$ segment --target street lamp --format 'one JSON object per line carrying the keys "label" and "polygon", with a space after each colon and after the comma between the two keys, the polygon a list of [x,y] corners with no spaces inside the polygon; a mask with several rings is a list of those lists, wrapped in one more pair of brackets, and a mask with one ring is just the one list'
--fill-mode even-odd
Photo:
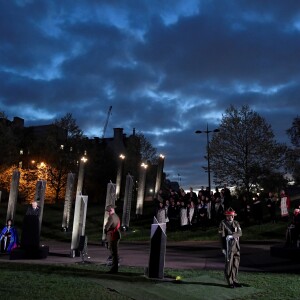
{"label": "street lamp", "polygon": [[219,129],[209,130],[208,129],[208,125],[207,123],[207,127],[205,131],[197,130],[194,132],[197,134],[206,133],[207,141],[207,164],[208,180],[209,194],[211,191],[211,186],[210,169],[210,159],[209,142],[209,133],[213,133],[221,131]]}
{"label": "street lamp", "polygon": [[178,177],[179,187],[181,187],[181,176],[178,172]]}
{"label": "street lamp", "polygon": [[143,207],[145,192],[146,175],[146,171],[148,167],[148,165],[142,162],[139,176],[138,189],[137,199],[136,208],[136,216],[142,215],[143,213]]}
{"label": "street lamp", "polygon": [[125,155],[121,154],[120,153],[119,158],[120,158],[118,166],[116,182],[116,200],[119,200],[120,196],[121,185],[122,179],[123,168],[124,166]]}
{"label": "street lamp", "polygon": [[157,197],[158,194],[160,189],[161,189],[162,177],[163,173],[164,163],[165,156],[162,154],[160,154],[159,157],[157,168],[156,180],[155,184],[154,195],[152,196]]}
{"label": "street lamp", "polygon": [[82,195],[83,184],[84,176],[84,166],[88,159],[87,158],[85,155],[86,155],[86,152],[85,152],[83,157],[81,157],[79,165],[78,179],[77,184],[76,195]]}

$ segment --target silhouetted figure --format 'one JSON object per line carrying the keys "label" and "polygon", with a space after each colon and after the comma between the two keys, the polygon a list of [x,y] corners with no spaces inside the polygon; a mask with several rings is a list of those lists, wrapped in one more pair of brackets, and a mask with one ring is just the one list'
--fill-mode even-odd
{"label": "silhouetted figure", "polygon": [[21,248],[22,248],[26,251],[28,255],[32,255],[33,256],[37,255],[39,248],[40,240],[39,219],[40,209],[38,206],[36,201],[33,201],[30,207],[27,208],[26,214],[23,220],[23,228],[21,240]]}

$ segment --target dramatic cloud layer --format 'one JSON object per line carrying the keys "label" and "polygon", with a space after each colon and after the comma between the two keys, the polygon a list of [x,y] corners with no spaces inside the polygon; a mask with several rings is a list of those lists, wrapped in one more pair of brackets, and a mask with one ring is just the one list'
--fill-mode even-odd
{"label": "dramatic cloud layer", "polygon": [[207,123],[210,129],[216,128],[226,108],[231,104],[238,106],[247,104],[265,118],[272,127],[278,142],[287,142],[286,132],[299,112],[300,76],[300,6],[297,0],[252,1],[182,0],[126,0],[122,1],[78,0],[51,1],[43,0],[0,0],[0,99],[1,109],[10,118],[17,116],[24,118],[26,126],[50,123],[70,112],[88,137],[101,136],[109,105],[113,107],[106,133],[107,137],[112,136],[114,127],[122,127],[129,136],[134,128],[144,134],[160,152],[166,155],[165,169],[171,181],[180,179],[185,188],[191,185],[196,189],[207,184],[207,175],[201,167],[206,165],[204,158],[206,146],[206,135],[195,135],[195,130],[205,130]]}

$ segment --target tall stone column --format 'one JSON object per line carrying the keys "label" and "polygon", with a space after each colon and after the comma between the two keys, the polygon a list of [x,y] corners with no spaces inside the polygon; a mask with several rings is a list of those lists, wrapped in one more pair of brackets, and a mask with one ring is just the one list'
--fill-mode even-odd
{"label": "tall stone column", "polygon": [[9,197],[7,212],[6,220],[10,219],[14,220],[16,211],[16,207],[18,195],[19,182],[20,178],[20,173],[18,170],[14,170],[13,172],[10,190]]}
{"label": "tall stone column", "polygon": [[122,228],[124,228],[127,230],[129,227],[130,220],[131,206],[132,201],[133,197],[133,178],[131,175],[127,175],[126,178],[126,182],[124,200],[123,207],[122,224]]}
{"label": "tall stone column", "polygon": [[145,192],[146,175],[147,167],[149,166],[143,163],[141,165],[139,180],[138,192],[137,197],[136,211],[136,215],[138,216],[143,214],[143,208]]}
{"label": "tall stone column", "polygon": [[116,182],[116,200],[119,200],[120,196],[120,194],[122,178],[123,169],[125,156],[122,154],[120,154],[119,159],[117,175]]}
{"label": "tall stone column", "polygon": [[46,180],[38,180],[36,184],[36,189],[35,196],[34,200],[37,201],[38,204],[40,208],[39,223],[39,232],[41,232],[41,228],[43,216],[44,203],[45,197],[46,184]]}
{"label": "tall stone column", "polygon": [[72,208],[72,204],[73,194],[75,186],[75,181],[76,175],[73,173],[68,173],[67,180],[67,184],[65,196],[64,208],[63,215],[62,226],[63,230],[67,231],[69,227],[70,221],[71,212]]}
{"label": "tall stone column", "polygon": [[81,158],[79,166],[78,180],[77,184],[76,195],[82,195],[83,184],[84,178],[84,172],[85,164],[87,160],[87,159],[85,156]]}
{"label": "tall stone column", "polygon": [[106,238],[106,233],[105,235],[104,227],[108,219],[109,215],[107,211],[105,211],[106,206],[111,205],[115,205],[116,199],[116,185],[111,182],[112,183],[108,183],[107,186],[106,201],[104,209],[105,212],[104,215],[103,227],[102,232],[102,241],[104,242]]}
{"label": "tall stone column", "polygon": [[73,227],[72,235],[71,248],[71,257],[75,257],[76,253],[76,249],[77,251],[79,246],[80,236],[85,236],[85,231],[86,217],[88,200],[88,196],[78,195],[76,197],[74,216]]}
{"label": "tall stone column", "polygon": [[158,162],[157,173],[155,187],[155,189],[154,194],[156,198],[158,194],[158,193],[161,188],[162,177],[164,165],[164,155],[160,154]]}
{"label": "tall stone column", "polygon": [[75,207],[73,223],[72,237],[71,246],[71,251],[70,256],[73,257],[77,254],[76,251],[78,248],[81,234],[82,235],[84,235],[85,231],[85,222],[87,206],[88,196],[84,196],[82,195],[84,176],[84,169],[87,159],[84,155],[80,161],[79,168],[77,186],[76,192]]}

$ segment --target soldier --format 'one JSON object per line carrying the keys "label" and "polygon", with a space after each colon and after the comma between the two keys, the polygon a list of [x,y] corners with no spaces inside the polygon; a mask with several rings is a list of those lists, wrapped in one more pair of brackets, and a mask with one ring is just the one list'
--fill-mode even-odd
{"label": "soldier", "polygon": [[110,251],[112,259],[112,265],[110,271],[107,272],[109,273],[117,273],[118,271],[118,246],[121,235],[119,230],[120,226],[120,220],[118,216],[115,212],[115,208],[117,208],[113,205],[108,205],[105,210],[109,213],[109,216],[104,228],[106,236],[107,244],[108,248]]}
{"label": "soldier", "polygon": [[225,212],[226,219],[222,221],[219,226],[219,234],[221,239],[222,247],[222,252],[225,256],[225,268],[224,272],[229,288],[241,287],[242,285],[238,283],[237,277],[240,260],[240,252],[239,237],[242,236],[242,231],[240,226],[238,222],[233,219],[236,215],[235,211],[231,208],[228,208]]}

